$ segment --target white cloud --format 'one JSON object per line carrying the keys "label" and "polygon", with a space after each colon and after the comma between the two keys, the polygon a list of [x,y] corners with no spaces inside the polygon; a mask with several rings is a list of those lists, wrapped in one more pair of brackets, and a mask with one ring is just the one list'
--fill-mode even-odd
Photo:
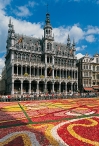
{"label": "white cloud", "polygon": [[0,58],[0,75],[2,71],[2,69],[4,66],[4,59],[2,58]]}
{"label": "white cloud", "polygon": [[82,39],[84,38],[84,32],[79,26],[75,25],[73,26],[72,26],[70,30],[70,35],[72,39],[72,36],[75,40],[75,42],[77,42]]}
{"label": "white cloud", "polygon": [[75,42],[77,42],[82,39],[84,39],[84,32],[79,26],[75,25],[71,27],[64,27],[54,28],[53,31],[55,35],[55,40],[63,43],[66,43],[67,41],[68,33],[70,35],[71,41],[72,41],[74,37]]}
{"label": "white cloud", "polygon": [[81,51],[85,49],[86,47],[87,49],[87,45],[83,45],[79,47],[76,47],[76,51]]}
{"label": "white cloud", "polygon": [[7,5],[10,5],[10,2],[13,0],[0,0],[0,9],[4,9]]}
{"label": "white cloud", "polygon": [[99,28],[95,26],[96,27],[90,26],[88,26],[87,29],[88,29],[86,33],[87,34],[99,34]]}
{"label": "white cloud", "polygon": [[99,0],[97,0],[97,4],[99,4]]}
{"label": "white cloud", "polygon": [[94,35],[90,35],[85,37],[86,41],[91,42],[95,42],[96,39],[95,39]]}
{"label": "white cloud", "polygon": [[35,7],[33,6],[37,5],[39,4],[33,1],[29,1],[27,5],[27,6],[31,7]]}
{"label": "white cloud", "polygon": [[17,33],[18,33],[29,36],[40,37],[41,38],[43,34],[43,29],[40,27],[42,27],[42,23],[33,23],[25,21],[17,20],[13,18],[12,21],[14,25],[15,31]]}
{"label": "white cloud", "polygon": [[82,45],[82,49],[85,49],[87,46],[88,45]]}
{"label": "white cloud", "polygon": [[77,59],[79,59],[83,57],[84,55],[80,53],[79,53],[77,54],[76,55]]}
{"label": "white cloud", "polygon": [[15,15],[21,17],[25,17],[33,15],[32,14],[29,9],[31,6],[32,8],[36,5],[37,5],[39,4],[33,1],[27,1],[29,2],[25,5],[21,6],[17,7],[19,6],[15,7],[18,8],[14,10]]}
{"label": "white cloud", "polygon": [[21,6],[16,8],[18,8],[18,10],[15,10],[15,14],[20,17],[25,17],[33,15],[32,14],[27,7],[28,6]]}
{"label": "white cloud", "polygon": [[24,17],[31,16],[32,14],[29,9],[31,6],[32,8],[36,5],[37,5],[39,4],[33,1],[27,1],[29,2],[25,5],[21,6],[17,7],[19,6],[15,7],[18,8],[14,10],[14,13],[17,15],[15,16]]}

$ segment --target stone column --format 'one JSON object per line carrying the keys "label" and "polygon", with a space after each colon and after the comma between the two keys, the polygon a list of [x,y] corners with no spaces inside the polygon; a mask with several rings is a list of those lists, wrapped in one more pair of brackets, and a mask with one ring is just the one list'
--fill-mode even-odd
{"label": "stone column", "polygon": [[71,83],[71,91],[73,94],[73,83]]}
{"label": "stone column", "polygon": [[14,65],[12,65],[12,75],[14,75]]}
{"label": "stone column", "polygon": [[47,76],[47,55],[45,55],[45,79]]}
{"label": "stone column", "polygon": [[65,78],[67,79],[67,70],[65,70],[66,76]]}
{"label": "stone column", "polygon": [[54,56],[52,56],[52,60],[53,70],[52,75],[54,80]]}
{"label": "stone column", "polygon": [[50,60],[50,56],[49,59],[49,63],[51,63]]}
{"label": "stone column", "polygon": [[45,81],[45,92],[47,89],[47,83]]}
{"label": "stone column", "polygon": [[53,80],[54,78],[54,70],[53,68],[52,72]]}
{"label": "stone column", "polygon": [[37,93],[39,93],[39,82],[37,82]]}
{"label": "stone column", "polygon": [[52,92],[54,92],[54,83],[52,83]]}
{"label": "stone column", "polygon": [[12,87],[11,94],[14,94],[14,82],[12,82]]}

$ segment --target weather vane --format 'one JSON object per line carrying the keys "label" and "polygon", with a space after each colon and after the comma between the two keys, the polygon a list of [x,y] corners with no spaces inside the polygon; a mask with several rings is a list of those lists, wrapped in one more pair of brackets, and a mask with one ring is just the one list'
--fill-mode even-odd
{"label": "weather vane", "polygon": [[48,2],[47,4],[47,14],[48,12]]}

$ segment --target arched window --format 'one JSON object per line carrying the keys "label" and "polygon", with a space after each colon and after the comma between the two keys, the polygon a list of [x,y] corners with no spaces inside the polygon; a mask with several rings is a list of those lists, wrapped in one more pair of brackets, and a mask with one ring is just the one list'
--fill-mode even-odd
{"label": "arched window", "polygon": [[52,50],[52,45],[49,41],[47,44],[47,50]]}
{"label": "arched window", "polygon": [[99,79],[99,74],[97,74],[97,79]]}
{"label": "arched window", "polygon": [[18,59],[21,60],[21,55],[22,54],[18,53]]}
{"label": "arched window", "polygon": [[48,34],[48,30],[46,30],[46,34]]}
{"label": "arched window", "polygon": [[22,54],[22,60],[25,60],[25,54]]}
{"label": "arched window", "polygon": [[14,53],[14,59],[17,59],[17,53]]}
{"label": "arched window", "polygon": [[26,54],[26,59],[28,62],[29,58],[29,54]]}

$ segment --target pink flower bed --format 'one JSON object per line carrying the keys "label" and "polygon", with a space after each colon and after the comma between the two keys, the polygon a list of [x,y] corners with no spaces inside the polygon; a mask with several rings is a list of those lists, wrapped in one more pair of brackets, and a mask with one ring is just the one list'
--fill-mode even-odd
{"label": "pink flower bed", "polygon": [[62,145],[65,146],[91,146],[93,145],[98,146],[99,144],[99,100],[98,98],[94,98],[86,99],[83,98],[79,99],[67,99],[36,101],[21,102],[17,103],[17,102],[0,103],[0,146],[17,146],[15,145],[24,146],[49,146],[47,145],[54,146]]}

